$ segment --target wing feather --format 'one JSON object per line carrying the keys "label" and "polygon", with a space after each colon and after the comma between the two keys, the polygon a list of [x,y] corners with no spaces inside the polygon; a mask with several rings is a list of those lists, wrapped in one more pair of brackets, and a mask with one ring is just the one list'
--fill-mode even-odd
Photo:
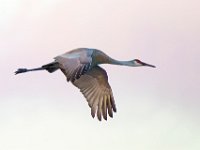
{"label": "wing feather", "polygon": [[[110,97],[112,107],[114,112],[116,112],[117,111],[114,99],[113,94],[111,94]],[[110,93],[112,93],[111,91]]]}
{"label": "wing feather", "polygon": [[83,75],[81,75],[79,79],[77,79],[73,82],[72,83],[77,87],[78,87],[86,99],[90,108],[91,108],[91,114],[93,118],[97,113],[97,119],[101,121],[103,115],[103,119],[107,120],[107,112],[111,118],[112,116],[113,118],[113,111],[116,112],[116,108],[114,99],[112,91],[110,86],[108,82],[108,78],[105,70],[98,66],[94,67],[88,71]]}
{"label": "wing feather", "polygon": [[110,96],[107,96],[106,94],[107,100],[108,113],[110,117],[113,117],[112,107],[110,101]]}
{"label": "wing feather", "polygon": [[107,106],[106,102],[107,104],[107,99],[103,99],[102,110],[103,116],[106,121],[107,119]]}
{"label": "wing feather", "polygon": [[102,107],[103,97],[101,96],[99,100],[98,106],[97,115],[98,118],[101,122],[102,114]]}
{"label": "wing feather", "polygon": [[95,117],[95,115],[97,111],[98,104],[100,99],[100,93],[102,92],[98,91],[96,93],[96,97],[93,97],[93,101],[91,111],[92,117]]}

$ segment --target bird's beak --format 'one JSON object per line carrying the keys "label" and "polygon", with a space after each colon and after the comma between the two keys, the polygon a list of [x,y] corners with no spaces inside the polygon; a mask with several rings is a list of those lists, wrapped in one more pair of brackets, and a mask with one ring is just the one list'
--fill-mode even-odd
{"label": "bird's beak", "polygon": [[145,66],[156,68],[156,66],[142,62],[142,65]]}

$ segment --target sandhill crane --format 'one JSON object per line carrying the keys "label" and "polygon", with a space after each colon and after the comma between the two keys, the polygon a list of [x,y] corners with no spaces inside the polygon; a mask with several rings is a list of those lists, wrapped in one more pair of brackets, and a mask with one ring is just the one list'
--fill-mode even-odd
{"label": "sandhill crane", "polygon": [[95,49],[83,48],[78,48],[58,56],[54,58],[54,62],[44,65],[41,67],[32,69],[20,68],[14,74],[24,73],[30,71],[42,70],[46,70],[51,73],[59,69],[63,72],[67,79],[69,81],[78,88],[79,88],[82,93],[86,99],[91,110],[91,114],[93,119],[97,113],[97,117],[101,122],[102,116],[107,121],[107,112],[110,117],[113,117],[113,112],[117,111],[113,95],[112,90],[108,82],[108,78],[107,74],[105,70],[98,65],[103,64],[108,64],[128,66],[133,67],[143,66],[156,67],[153,65],[148,64],[136,59],[129,61],[119,61],[112,58],[107,55],[103,52],[99,50]]}

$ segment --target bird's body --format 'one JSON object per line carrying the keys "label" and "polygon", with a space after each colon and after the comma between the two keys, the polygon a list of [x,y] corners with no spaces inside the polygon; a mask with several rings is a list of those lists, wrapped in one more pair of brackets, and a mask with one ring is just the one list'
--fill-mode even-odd
{"label": "bird's body", "polygon": [[103,52],[99,50],[95,49],[83,48],[78,48],[65,53],[54,58],[55,60],[54,62],[50,63],[39,68],[31,69],[19,69],[15,72],[16,74],[30,71],[41,70],[46,70],[51,73],[59,69],[66,75],[67,81],[71,81],[73,85],[74,85],[80,89],[87,101],[89,106],[91,107],[91,115],[94,117],[96,113],[99,120],[103,117],[107,121],[107,112],[111,118],[113,116],[113,112],[116,112],[116,107],[113,95],[112,90],[108,82],[108,78],[107,74],[105,70],[98,65],[103,64],[109,64],[129,66],[134,66],[132,67],[141,66],[146,66],[155,67],[155,66],[144,63],[137,59],[129,61],[118,61],[110,57]]}

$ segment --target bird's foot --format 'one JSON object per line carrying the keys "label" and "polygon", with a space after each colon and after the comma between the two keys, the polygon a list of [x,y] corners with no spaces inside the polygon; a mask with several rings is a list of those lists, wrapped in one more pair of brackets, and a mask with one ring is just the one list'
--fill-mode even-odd
{"label": "bird's foot", "polygon": [[16,72],[15,70],[15,75],[21,73],[27,72],[29,70],[25,68],[19,68]]}

